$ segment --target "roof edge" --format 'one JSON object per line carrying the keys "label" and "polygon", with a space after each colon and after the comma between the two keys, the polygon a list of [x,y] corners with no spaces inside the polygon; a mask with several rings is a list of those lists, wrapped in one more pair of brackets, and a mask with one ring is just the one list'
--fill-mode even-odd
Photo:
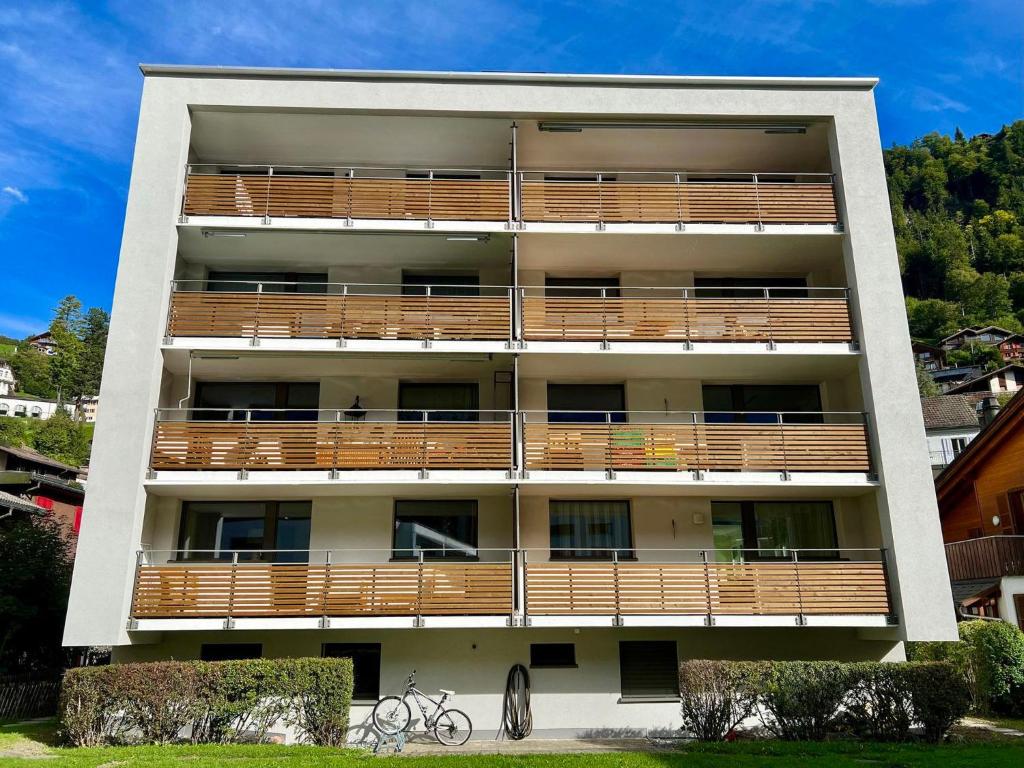
{"label": "roof edge", "polygon": [[438,82],[447,81],[538,83],[593,85],[652,85],[787,88],[792,87],[871,90],[880,82],[877,77],[800,77],[659,75],[569,74],[558,73],[397,70],[209,66],[197,65],[173,65],[140,63],[139,68],[144,76],[181,76],[239,78],[251,77],[269,79],[381,80]]}

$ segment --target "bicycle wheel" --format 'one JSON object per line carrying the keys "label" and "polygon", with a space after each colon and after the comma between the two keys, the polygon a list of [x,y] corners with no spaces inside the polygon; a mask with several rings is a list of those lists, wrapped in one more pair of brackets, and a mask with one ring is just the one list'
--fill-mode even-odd
{"label": "bicycle wheel", "polygon": [[465,713],[456,709],[449,709],[439,715],[434,726],[434,735],[438,742],[447,746],[459,746],[463,744],[470,738],[472,731],[471,721]]}
{"label": "bicycle wheel", "polygon": [[407,729],[411,720],[411,712],[406,700],[397,696],[388,696],[379,700],[372,711],[372,721],[377,730],[384,734],[397,734]]}

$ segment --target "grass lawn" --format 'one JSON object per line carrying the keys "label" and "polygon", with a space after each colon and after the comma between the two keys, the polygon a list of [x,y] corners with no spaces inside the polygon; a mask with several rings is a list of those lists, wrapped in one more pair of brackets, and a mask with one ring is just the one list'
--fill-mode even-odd
{"label": "grass lawn", "polygon": [[382,760],[417,768],[504,768],[512,766],[526,768],[757,768],[790,766],[822,768],[948,768],[960,767],[995,768],[1024,766],[1024,740],[972,733],[960,743],[937,746],[869,744],[838,742],[823,744],[790,744],[775,742],[754,742],[714,745],[687,745],[671,751],[573,754],[495,755],[454,754],[449,756],[379,758],[363,751],[297,746],[257,745],[81,748],[73,749],[53,747],[53,723],[0,726],[0,768],[26,768],[35,765],[57,768],[204,768],[266,766],[285,768],[371,766]]}

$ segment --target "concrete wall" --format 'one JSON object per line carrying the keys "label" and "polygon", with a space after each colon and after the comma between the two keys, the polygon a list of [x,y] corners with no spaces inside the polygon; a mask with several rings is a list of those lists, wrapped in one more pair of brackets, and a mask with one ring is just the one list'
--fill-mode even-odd
{"label": "concrete wall", "polygon": [[[575,643],[577,669],[531,669],[531,701],[535,737],[589,736],[594,737],[635,736],[679,731],[680,720],[677,702],[670,700],[655,702],[622,702],[617,644],[623,640],[676,640],[678,658],[896,660],[903,659],[902,645],[890,640],[874,640],[849,630],[805,629],[730,630],[550,629],[521,628],[506,630],[447,630],[276,632],[167,633],[155,644],[114,649],[114,662],[169,658],[197,658],[203,642],[261,642],[265,656],[321,655],[322,642],[372,642],[381,644],[381,694],[400,693],[407,675],[416,668],[418,687],[434,695],[440,687],[456,691],[453,706],[463,709],[474,723],[474,738],[491,738],[499,727],[506,674],[514,663],[529,664],[529,645],[533,642]],[[354,741],[369,738],[367,724],[372,706],[353,706],[352,721]]]}

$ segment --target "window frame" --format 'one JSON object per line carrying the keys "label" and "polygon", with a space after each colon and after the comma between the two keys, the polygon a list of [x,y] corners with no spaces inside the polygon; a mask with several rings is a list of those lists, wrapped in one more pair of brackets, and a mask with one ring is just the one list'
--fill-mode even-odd
{"label": "window frame", "polygon": [[312,521],[312,500],[258,500],[248,501],[218,500],[182,500],[178,526],[178,551],[176,560],[186,562],[223,562],[233,559],[231,555],[219,557],[205,550],[198,550],[198,556],[189,555],[194,549],[186,546],[188,534],[188,522],[191,509],[194,504],[220,504],[229,505],[233,503],[260,504],[264,505],[263,526],[263,541],[261,549],[250,558],[245,558],[244,562],[261,562],[308,563],[309,544],[307,544],[305,560],[292,560],[265,553],[261,550],[274,550],[276,545],[280,512],[282,504],[296,504],[300,503],[308,505],[310,528]]}
{"label": "window frame", "polygon": [[[534,669],[575,669],[579,667],[576,655],[576,644],[573,642],[564,643],[560,642],[540,642],[530,644],[530,657],[529,668]],[[558,661],[554,662],[547,660],[538,659],[535,655],[535,649],[542,648],[553,649],[551,648],[570,649],[571,661]]]}
{"label": "window frame", "polygon": [[[618,560],[630,561],[637,560],[635,548],[632,508],[631,499],[582,499],[548,498],[548,534],[549,560],[560,562],[587,561],[600,562],[611,562],[613,558],[612,551],[616,553]],[[609,554],[584,556],[563,553],[567,551],[578,552],[586,551],[588,547],[581,547],[574,550],[559,549],[563,554],[556,554],[552,545],[552,504],[565,503],[624,504],[626,513],[628,540],[628,548],[614,549],[610,547],[606,549]]]}
{"label": "window frame", "polygon": [[[674,640],[619,640],[619,659],[620,703],[675,702],[679,700],[679,687],[678,668],[679,654],[678,643]],[[671,645],[674,659],[670,676],[674,683],[674,693],[665,692],[648,694],[627,692],[624,674],[625,658],[624,652],[627,648],[636,649],[637,659],[651,660],[657,656],[652,651],[652,645],[665,646]]]}
{"label": "window frame", "polygon": [[[382,650],[382,644],[378,642],[323,642],[321,646],[321,658],[351,658],[353,663],[353,685],[352,704],[369,703],[375,703],[381,698]],[[359,676],[356,669],[357,663],[355,656],[349,655],[344,652],[335,652],[343,647],[348,649],[349,653],[368,654],[376,653],[376,678],[375,693],[371,696],[357,696],[357,693],[367,694],[368,690],[357,691],[356,687]]]}
{"label": "window frame", "polygon": [[[805,557],[806,560],[825,562],[839,560],[840,548],[838,539],[839,533],[834,501],[827,499],[711,499],[711,510],[712,535],[714,535],[715,504],[720,503],[739,504],[741,514],[741,531],[743,538],[744,561],[757,562],[788,560],[786,556],[769,554],[772,550],[762,550],[767,554],[761,554],[762,549],[758,546],[756,505],[763,503],[782,504],[827,504],[831,514],[833,547],[821,549],[822,555],[818,557]],[[825,556],[826,552],[833,553],[832,556]]]}
{"label": "window frame", "polygon": [[471,526],[473,542],[471,548],[475,554],[455,554],[429,555],[425,553],[429,550],[419,550],[423,555],[424,562],[474,562],[479,561],[479,499],[459,499],[440,498],[436,499],[394,499],[392,510],[392,537],[390,562],[407,562],[419,560],[420,555],[416,553],[405,555],[398,554],[397,541],[399,522],[399,506],[403,504],[443,504],[447,503],[472,504],[472,510],[468,515],[472,520]]}
{"label": "window frame", "polygon": [[[200,647],[199,659],[202,661],[211,662],[252,659],[263,658],[263,643],[215,642],[209,643],[202,643]],[[213,658],[209,658],[206,650],[215,648],[226,649],[231,648],[237,648],[256,649],[257,653],[254,655],[248,653],[224,655]]]}

